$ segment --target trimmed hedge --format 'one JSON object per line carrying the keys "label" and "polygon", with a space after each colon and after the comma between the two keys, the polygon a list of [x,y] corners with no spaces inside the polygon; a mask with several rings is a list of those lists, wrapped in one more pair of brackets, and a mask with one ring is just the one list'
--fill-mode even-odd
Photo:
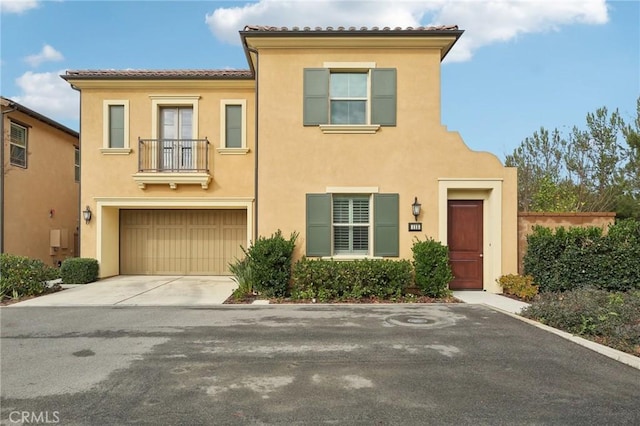
{"label": "trimmed hedge", "polygon": [[640,226],[640,222],[629,219],[610,226],[608,234],[604,235],[599,227],[586,227],[558,228],[555,232],[547,228],[536,226],[532,234],[527,237],[528,248],[524,258],[524,273],[532,276],[542,292],[565,291],[590,286],[610,291],[626,291],[632,289],[640,289]]}
{"label": "trimmed hedge", "polygon": [[67,258],[62,263],[60,270],[63,283],[70,284],[84,284],[93,282],[98,279],[99,266],[97,259],[87,258]]}
{"label": "trimmed hedge", "polygon": [[288,240],[283,237],[281,231],[279,230],[270,237],[259,237],[252,246],[247,249],[242,248],[248,260],[245,267],[251,271],[251,279],[253,286],[253,290],[267,297],[284,297],[288,292],[289,283],[291,276],[291,268],[293,251],[298,234],[293,232]]}
{"label": "trimmed hedge", "polygon": [[450,296],[449,284],[454,278],[449,262],[449,254],[448,247],[437,241],[431,238],[421,241],[416,238],[412,247],[413,257],[413,263],[415,270],[415,283],[426,296],[437,298]]}
{"label": "trimmed hedge", "polygon": [[4,253],[0,255],[0,300],[9,299],[16,299],[27,296],[32,296],[42,294],[47,290],[47,281],[59,278],[59,273],[58,269],[46,265],[41,260]]}
{"label": "trimmed hedge", "polygon": [[514,295],[525,300],[530,300],[538,294],[538,286],[534,285],[533,278],[532,276],[528,275],[523,276],[514,274],[508,274],[500,277],[497,281],[503,290],[505,294]]}
{"label": "trimmed hedge", "polygon": [[303,258],[294,265],[292,276],[292,299],[301,300],[316,299],[319,303],[331,300],[340,301],[372,297],[384,299],[403,296],[412,284],[412,266],[408,260],[395,261],[391,260],[374,260],[368,259],[351,261],[313,260]]}

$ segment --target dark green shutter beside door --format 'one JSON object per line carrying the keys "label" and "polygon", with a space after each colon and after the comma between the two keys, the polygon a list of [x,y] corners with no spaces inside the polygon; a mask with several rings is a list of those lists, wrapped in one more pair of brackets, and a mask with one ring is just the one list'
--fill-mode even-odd
{"label": "dark green shutter beside door", "polygon": [[306,256],[312,257],[331,256],[331,198],[330,194],[306,194]]}
{"label": "dark green shutter beside door", "polygon": [[396,85],[396,69],[375,68],[371,70],[371,96],[372,100],[371,105],[371,124],[378,124],[384,126],[396,126],[396,110],[397,106]]}
{"label": "dark green shutter beside door", "polygon": [[399,194],[374,194],[374,256],[388,256],[395,257],[399,256]]}
{"label": "dark green shutter beside door", "polygon": [[303,116],[303,125],[313,125],[328,124],[329,80],[329,70],[325,68],[309,68],[304,70],[304,93]]}

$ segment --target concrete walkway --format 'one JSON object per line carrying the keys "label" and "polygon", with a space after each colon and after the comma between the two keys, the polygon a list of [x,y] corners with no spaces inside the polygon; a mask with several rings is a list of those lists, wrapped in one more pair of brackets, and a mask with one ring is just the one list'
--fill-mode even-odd
{"label": "concrete walkway", "polygon": [[127,276],[123,275],[101,280],[97,282],[83,285],[74,285],[62,291],[24,301],[10,305],[10,307],[45,306],[158,306],[213,305],[221,304],[231,295],[237,284],[231,277],[225,276]]}
{"label": "concrete walkway", "polygon": [[519,301],[497,294],[490,293],[482,291],[454,291],[453,296],[465,303],[472,304],[482,304],[508,312],[515,314],[519,314],[521,310],[530,305],[527,303]]}

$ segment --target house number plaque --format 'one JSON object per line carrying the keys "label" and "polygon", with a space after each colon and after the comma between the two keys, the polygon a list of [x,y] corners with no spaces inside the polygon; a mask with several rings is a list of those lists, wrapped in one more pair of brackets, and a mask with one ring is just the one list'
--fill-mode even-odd
{"label": "house number plaque", "polygon": [[420,222],[411,222],[409,223],[408,224],[408,228],[409,232],[422,232],[422,223]]}

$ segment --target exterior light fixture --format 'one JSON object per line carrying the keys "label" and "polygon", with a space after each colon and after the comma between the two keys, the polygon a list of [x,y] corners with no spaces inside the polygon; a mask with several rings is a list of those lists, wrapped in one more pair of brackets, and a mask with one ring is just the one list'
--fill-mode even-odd
{"label": "exterior light fixture", "polygon": [[420,215],[421,209],[421,205],[418,201],[416,196],[414,202],[411,206],[412,208],[412,214],[414,215],[416,223],[418,220],[418,216]]}
{"label": "exterior light fixture", "polygon": [[89,206],[87,205],[85,209],[85,210],[82,211],[83,217],[85,221],[86,224],[90,224],[88,223],[90,222],[92,217],[92,213]]}

